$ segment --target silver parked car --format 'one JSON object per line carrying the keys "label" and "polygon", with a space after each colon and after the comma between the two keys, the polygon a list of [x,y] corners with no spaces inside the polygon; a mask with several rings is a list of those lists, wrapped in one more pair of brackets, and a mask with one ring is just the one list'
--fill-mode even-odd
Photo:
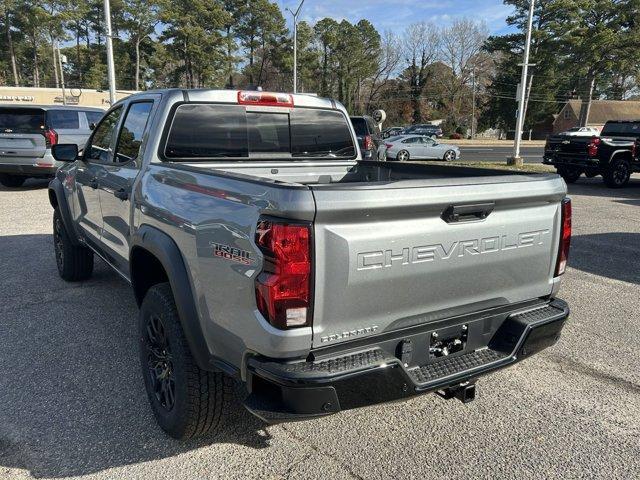
{"label": "silver parked car", "polygon": [[439,143],[436,139],[429,137],[418,135],[404,135],[390,138],[386,140],[386,151],[388,160],[406,161],[411,160],[438,159],[446,161],[452,161],[460,158],[460,149],[455,145]]}
{"label": "silver parked car", "polygon": [[0,107],[0,183],[7,187],[20,187],[28,177],[40,178],[53,177],[60,163],[55,161],[51,153],[51,146],[58,144],[75,144],[82,150],[91,133],[91,125],[98,123],[105,111],[99,108],[68,106],[25,106],[8,105]]}

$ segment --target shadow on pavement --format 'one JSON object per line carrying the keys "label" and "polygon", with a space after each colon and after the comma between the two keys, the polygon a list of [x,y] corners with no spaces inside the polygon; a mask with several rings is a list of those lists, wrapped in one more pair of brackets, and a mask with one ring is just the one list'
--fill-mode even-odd
{"label": "shadow on pavement", "polygon": [[630,181],[625,187],[618,189],[613,189],[606,186],[603,182],[601,177],[597,177],[589,179],[582,177],[574,184],[568,185],[569,194],[590,196],[594,196],[610,198],[621,198],[640,199],[640,175],[637,174],[632,177]]}
{"label": "shadow on pavement", "polygon": [[591,234],[574,236],[571,241],[571,251],[568,265],[573,268],[597,275],[640,285],[640,233],[614,232],[612,233]]}
{"label": "shadow on pavement", "polygon": [[100,261],[91,280],[77,284],[66,283],[57,276],[50,235],[0,236],[4,275],[0,279],[0,342],[0,467],[25,469],[36,477],[62,477],[83,475],[115,467],[166,458],[214,443],[234,443],[257,449],[268,447],[270,437],[263,424],[238,405],[235,413],[217,435],[195,441],[177,442],[165,435],[157,426],[147,402],[138,361],[135,323],[137,308],[130,288]]}

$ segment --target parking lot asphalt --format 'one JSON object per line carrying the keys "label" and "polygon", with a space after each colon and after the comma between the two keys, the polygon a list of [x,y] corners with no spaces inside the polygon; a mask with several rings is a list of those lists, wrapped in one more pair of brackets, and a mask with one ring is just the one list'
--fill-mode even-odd
{"label": "parking lot asphalt", "polygon": [[[500,146],[488,145],[486,146],[461,146],[460,148],[462,161],[502,162],[506,162],[507,157],[513,156],[513,147],[507,146]],[[544,151],[544,146],[535,146],[531,147],[527,146],[521,148],[521,155],[525,163],[541,163]]]}
{"label": "parking lot asphalt", "polygon": [[569,268],[559,296],[568,301],[573,311],[559,344],[533,358],[479,380],[477,400],[467,405],[426,395],[401,403],[369,407],[318,420],[267,427],[240,408],[220,434],[184,444],[170,439],[156,426],[146,399],[137,358],[135,331],[136,304],[129,287],[100,261],[92,278],[81,284],[66,284],[57,276],[51,237],[51,211],[44,182],[32,182],[17,190],[0,189],[0,449],[0,478],[288,478],[375,479],[398,478],[640,478],[640,179],[636,176],[627,188],[615,191],[605,188],[599,179],[584,180],[570,187],[574,210],[574,236]]}

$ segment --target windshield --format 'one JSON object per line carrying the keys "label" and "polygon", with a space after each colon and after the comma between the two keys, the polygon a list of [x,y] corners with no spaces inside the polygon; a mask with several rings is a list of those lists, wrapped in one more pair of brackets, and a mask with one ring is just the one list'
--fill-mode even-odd
{"label": "windshield", "polygon": [[278,159],[327,158],[354,158],[356,153],[346,118],[341,112],[329,110],[298,108],[287,111],[247,111],[246,107],[238,105],[200,104],[184,104],[177,107],[170,129],[165,148],[165,157],[171,160],[241,158],[256,160]]}
{"label": "windshield", "polygon": [[42,109],[20,108],[0,108],[0,133],[42,133],[45,127],[45,113]]}

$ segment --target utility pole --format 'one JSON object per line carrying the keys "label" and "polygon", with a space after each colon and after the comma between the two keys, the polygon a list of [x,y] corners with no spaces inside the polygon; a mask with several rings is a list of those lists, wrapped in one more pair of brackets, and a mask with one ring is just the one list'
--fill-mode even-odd
{"label": "utility pole", "polygon": [[302,0],[299,5],[295,12],[288,8],[285,9],[292,14],[293,18],[294,25],[293,42],[294,42],[293,49],[293,93],[297,93],[297,27],[298,17],[305,0]]}
{"label": "utility pole", "polygon": [[63,55],[61,55],[60,50],[58,45],[56,45],[57,54],[58,60],[58,64],[60,71],[60,78],[62,90],[63,105],[66,105],[66,97],[65,82],[63,66],[66,62],[66,55],[63,61]]}
{"label": "utility pole", "polygon": [[517,119],[514,144],[513,156],[508,159],[508,165],[522,166],[523,160],[520,154],[522,135],[524,123],[526,88],[528,73],[530,50],[532,34],[535,0],[530,0],[530,7],[528,21],[528,26],[524,51],[524,57],[522,67],[522,76],[518,91],[518,102]]}
{"label": "utility pole", "polygon": [[107,56],[108,77],[110,105],[113,106],[116,101],[116,91],[114,62],[112,40],[112,33],[110,13],[110,0],[104,0],[105,28]]}
{"label": "utility pole", "polygon": [[475,120],[476,98],[476,85],[475,66],[473,67],[472,76],[473,83],[472,104],[472,111],[471,134],[471,139],[475,139],[476,129],[475,130],[475,125],[476,121]]}

